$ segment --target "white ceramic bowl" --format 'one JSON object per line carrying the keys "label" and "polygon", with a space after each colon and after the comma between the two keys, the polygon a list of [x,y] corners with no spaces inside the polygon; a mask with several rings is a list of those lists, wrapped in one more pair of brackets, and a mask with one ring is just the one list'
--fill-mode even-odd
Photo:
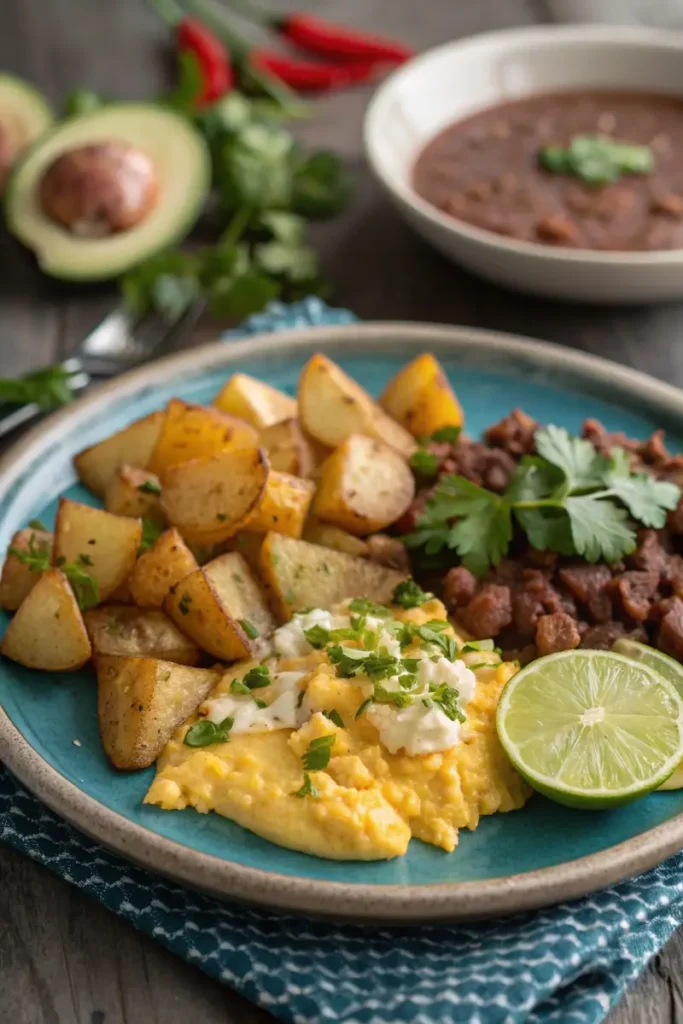
{"label": "white ceramic bowl", "polygon": [[586,25],[527,28],[484,34],[440,46],[416,58],[387,79],[374,96],[367,111],[364,128],[365,149],[371,167],[408,223],[445,255],[482,276],[513,289],[566,300],[611,303],[639,303],[683,298],[683,249],[648,252],[598,252],[518,242],[475,227],[443,213],[419,197],[411,185],[412,167],[423,146],[447,125],[478,110],[525,95],[566,89],[615,89],[683,95],[683,33],[628,27]]}

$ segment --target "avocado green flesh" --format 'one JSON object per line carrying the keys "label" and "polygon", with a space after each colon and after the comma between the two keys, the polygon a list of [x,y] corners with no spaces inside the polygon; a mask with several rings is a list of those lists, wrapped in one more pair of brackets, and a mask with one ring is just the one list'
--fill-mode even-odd
{"label": "avocado green flesh", "polygon": [[[118,276],[127,269],[185,236],[198,218],[210,187],[210,156],[204,139],[186,119],[170,110],[151,104],[115,104],[58,125],[27,152],[13,172],[7,187],[5,202],[6,219],[9,230],[34,253],[42,270],[51,276],[72,280],[102,280]],[[159,186],[156,203],[141,222],[129,230],[101,238],[87,238],[73,234],[47,217],[39,203],[39,185],[48,167],[63,153],[85,146],[110,141],[126,143],[145,153],[153,163]]]}
{"label": "avocado green flesh", "polygon": [[53,121],[52,111],[44,98],[33,86],[21,79],[8,74],[0,74],[0,125],[8,134],[14,151],[18,154],[51,127]]}

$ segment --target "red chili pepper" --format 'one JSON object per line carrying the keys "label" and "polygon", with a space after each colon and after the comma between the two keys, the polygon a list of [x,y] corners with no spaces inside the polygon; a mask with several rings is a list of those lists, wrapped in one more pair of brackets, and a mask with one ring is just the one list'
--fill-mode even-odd
{"label": "red chili pepper", "polygon": [[301,92],[309,92],[328,91],[354,84],[371,80],[377,73],[377,65],[359,61],[352,64],[337,64],[323,63],[294,59],[276,52],[264,49],[253,49],[250,54],[250,63],[258,69],[267,71],[291,87]]}
{"label": "red chili pepper", "polygon": [[414,56],[415,50],[397,41],[354,31],[306,13],[299,12],[283,18],[272,19],[270,23],[280,34],[292,43],[312,53],[342,61],[362,61],[378,63],[400,64]]}
{"label": "red chili pepper", "polygon": [[221,97],[235,85],[235,78],[227,49],[218,38],[199,21],[191,18],[184,18],[177,26],[177,45],[180,50],[191,52],[196,58],[202,73],[203,88],[197,102],[200,107]]}

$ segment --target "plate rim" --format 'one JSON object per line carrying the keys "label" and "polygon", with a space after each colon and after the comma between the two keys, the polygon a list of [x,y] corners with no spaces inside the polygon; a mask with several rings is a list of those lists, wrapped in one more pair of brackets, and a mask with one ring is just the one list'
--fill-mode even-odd
{"label": "plate rim", "polygon": [[[0,759],[28,790],[86,835],[137,865],[195,889],[271,909],[356,921],[409,924],[463,920],[530,910],[590,894],[657,865],[683,846],[683,813],[605,850],[530,872],[477,881],[426,884],[422,886],[338,882],[300,877],[249,867],[189,847],[134,822],[90,796],[52,767],[30,744],[0,706]],[[475,346],[499,356],[524,356],[542,367],[571,372],[608,386],[618,399],[620,391],[683,420],[683,391],[643,373],[590,354],[551,343],[495,331],[416,322],[385,321],[337,326],[304,327],[219,341],[168,356],[105,383],[27,432],[0,460],[0,493],[19,484],[33,457],[57,438],[65,424],[77,425],[110,398],[121,398],[166,382],[183,372],[232,364],[274,351],[280,357],[344,344],[346,350],[375,355],[395,351],[396,343],[448,352],[469,351]]]}

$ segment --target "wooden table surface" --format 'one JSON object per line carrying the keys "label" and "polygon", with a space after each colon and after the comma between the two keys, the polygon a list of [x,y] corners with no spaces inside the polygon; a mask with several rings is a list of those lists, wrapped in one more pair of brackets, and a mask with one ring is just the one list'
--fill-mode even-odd
{"label": "wooden table surface", "polygon": [[[532,335],[603,355],[683,386],[683,306],[671,305],[632,309],[569,307],[513,295],[475,279],[435,254],[403,226],[370,178],[361,153],[361,120],[370,90],[359,90],[320,100],[316,118],[298,129],[302,139],[340,151],[358,180],[354,201],[344,215],[314,230],[326,273],[335,286],[335,300],[365,318],[409,319],[473,325]],[[0,846],[0,1020],[24,1024],[157,1024],[266,1024],[274,1019],[164,950],[42,868],[13,851]],[[142,0],[10,0],[4,4],[0,46],[0,68],[29,77],[55,101],[71,88],[84,85],[111,95],[129,99],[153,96],[164,83],[168,65],[163,31]],[[0,237],[0,375],[14,374],[65,355],[114,303],[113,289],[63,287],[42,279],[30,262],[6,237]],[[392,32],[420,48],[487,29],[529,24],[544,18],[543,0],[320,0],[315,10],[361,27]],[[611,1016],[609,1024],[670,1024],[683,1021],[683,940],[676,936]],[[202,325],[193,341],[206,340],[217,326]]]}

